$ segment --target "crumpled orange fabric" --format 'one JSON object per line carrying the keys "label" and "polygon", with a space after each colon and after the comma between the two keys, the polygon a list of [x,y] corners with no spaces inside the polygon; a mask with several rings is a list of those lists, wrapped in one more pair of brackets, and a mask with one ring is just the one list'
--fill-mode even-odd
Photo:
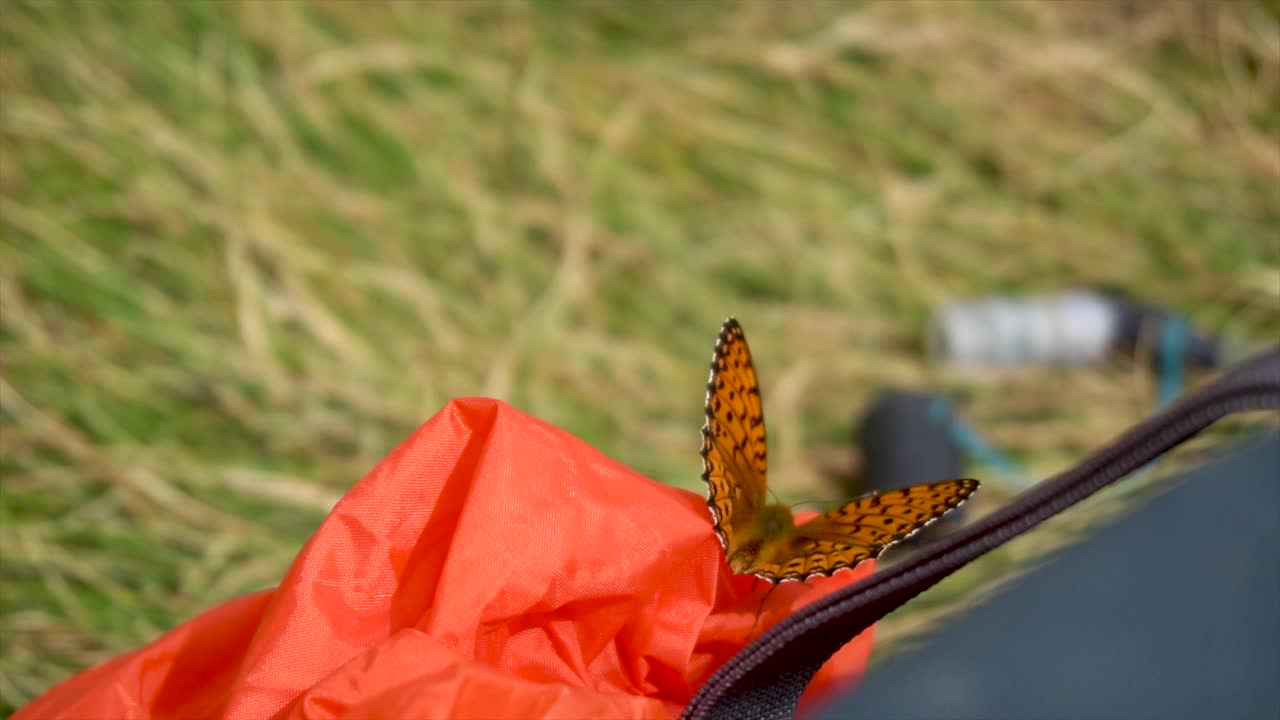
{"label": "crumpled orange fabric", "polygon": [[[492,399],[461,399],[450,403],[385,458],[342,499],[296,558],[280,586],[218,605],[138,650],[119,656],[60,683],[16,713],[15,720],[42,718],[292,718],[674,718],[713,671],[743,646],[769,585],[730,574],[703,497],[641,476],[565,432]],[[755,635],[789,612],[871,573],[873,562],[832,578],[780,585],[769,597]],[[806,698],[861,675],[872,647],[869,631],[839,652],[816,677]],[[692,433],[690,472],[697,472],[696,439]]]}

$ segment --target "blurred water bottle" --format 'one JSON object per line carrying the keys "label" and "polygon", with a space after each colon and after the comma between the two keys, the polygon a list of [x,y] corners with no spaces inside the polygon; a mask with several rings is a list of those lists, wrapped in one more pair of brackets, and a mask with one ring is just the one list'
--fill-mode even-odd
{"label": "blurred water bottle", "polygon": [[1192,333],[1184,321],[1168,309],[1140,303],[1120,293],[1085,290],[1075,290],[1047,296],[1027,298],[996,297],[945,305],[935,316],[928,340],[931,354],[940,361],[958,367],[1007,368],[1036,365],[1082,366],[1098,362],[1112,352],[1133,352],[1144,344],[1155,361],[1161,353],[1176,352],[1181,364],[1213,368],[1220,361],[1217,341]]}

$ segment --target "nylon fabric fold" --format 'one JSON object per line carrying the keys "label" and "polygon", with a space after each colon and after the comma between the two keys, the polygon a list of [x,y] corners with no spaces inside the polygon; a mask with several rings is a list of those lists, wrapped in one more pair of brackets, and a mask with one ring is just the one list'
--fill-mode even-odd
{"label": "nylon fabric fold", "polygon": [[[492,399],[462,399],[449,403],[349,490],[297,556],[277,588],[218,605],[145,646],[80,673],[20,709],[16,718],[226,718],[233,720],[395,717],[446,718],[674,718],[715,669],[742,648],[768,586],[729,573],[703,497],[645,478],[565,432]],[[828,580],[777,588],[768,599],[756,633],[799,608],[871,574],[871,565]],[[872,643],[867,632],[830,662],[811,692],[846,684],[862,674]],[[697,457],[691,451],[688,477],[697,480]]]}

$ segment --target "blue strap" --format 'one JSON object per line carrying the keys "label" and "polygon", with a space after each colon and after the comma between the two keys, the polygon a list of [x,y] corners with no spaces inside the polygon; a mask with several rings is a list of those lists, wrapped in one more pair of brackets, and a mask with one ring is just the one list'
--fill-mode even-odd
{"label": "blue strap", "polygon": [[962,421],[953,413],[949,403],[945,399],[937,398],[930,405],[928,411],[929,418],[932,422],[949,424],[948,430],[953,440],[961,450],[981,463],[996,470],[1008,484],[1014,485],[1025,490],[1034,484],[1034,480],[1026,474],[1015,460],[984,440],[977,431]]}
{"label": "blue strap", "polygon": [[1183,388],[1185,359],[1190,333],[1188,323],[1181,316],[1172,316],[1165,321],[1160,337],[1158,348],[1158,359],[1160,378],[1159,383],[1158,406],[1161,410],[1174,401],[1181,393]]}
{"label": "blue strap", "polygon": [[[1157,399],[1158,409],[1164,409],[1174,401],[1182,392],[1184,381],[1184,371],[1186,351],[1190,332],[1188,324],[1181,316],[1170,316],[1163,324],[1157,347],[1157,362],[1159,370],[1158,391]],[[1160,457],[1130,475],[1132,476],[1123,482],[1129,487],[1137,486],[1153,469],[1160,461]]]}
{"label": "blue strap", "polygon": [[[1014,459],[986,441],[975,429],[962,421],[953,413],[950,404],[940,397],[931,403],[928,411],[930,422],[947,423],[953,440],[962,451],[980,463],[994,469],[1006,483],[1021,490],[1029,489],[1036,482]],[[1190,332],[1188,323],[1181,316],[1171,316],[1163,324],[1157,347],[1157,363],[1159,371],[1157,409],[1164,409],[1180,395],[1183,389],[1185,358]],[[1158,460],[1133,473],[1127,483],[1135,483],[1148,474]]]}

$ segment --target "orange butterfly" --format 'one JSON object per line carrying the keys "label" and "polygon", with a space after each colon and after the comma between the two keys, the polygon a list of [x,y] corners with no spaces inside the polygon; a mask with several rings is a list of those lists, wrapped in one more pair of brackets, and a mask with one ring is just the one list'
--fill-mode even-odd
{"label": "orange butterfly", "polygon": [[788,506],[766,502],[766,435],[759,384],[745,335],[733,317],[724,322],[715,347],[708,388],[702,437],[703,478],[708,484],[708,505],[731,570],[737,574],[751,574],[772,582],[803,581],[817,575],[827,576],[881,555],[889,546],[906,539],[964,502],[978,488],[979,482],[968,479],[950,480],[864,496],[797,526]]}

